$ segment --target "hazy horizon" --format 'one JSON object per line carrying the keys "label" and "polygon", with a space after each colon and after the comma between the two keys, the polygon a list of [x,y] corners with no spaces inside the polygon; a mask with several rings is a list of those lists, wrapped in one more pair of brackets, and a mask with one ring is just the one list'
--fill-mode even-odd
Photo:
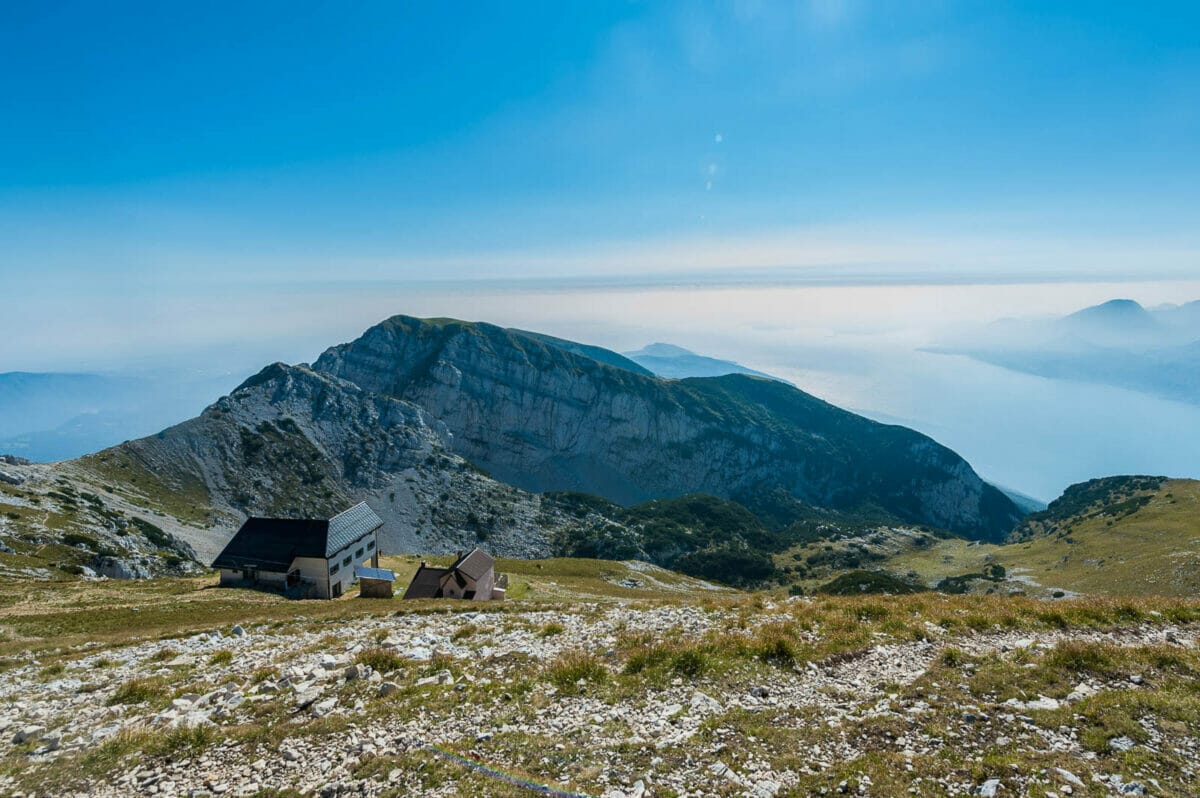
{"label": "hazy horizon", "polygon": [[[1115,473],[1144,472],[1200,478],[1200,406],[1119,387],[1023,374],[963,357],[925,351],[940,340],[998,319],[1060,316],[1115,298],[1131,298],[1153,308],[1200,298],[1200,281],[1003,284],[819,284],[743,278],[736,282],[659,281],[658,285],[568,281],[357,283],[277,286],[234,303],[223,294],[189,296],[187,306],[164,313],[177,328],[133,324],[108,333],[127,348],[104,359],[64,361],[54,369],[132,373],[173,368],[181,373],[247,375],[274,361],[311,362],[327,347],[351,339],[389,315],[446,316],[543,332],[624,352],[660,340],[774,374],[827,401],[881,421],[914,427],[962,454],[988,480],[1048,502],[1070,483]],[[106,338],[95,333],[69,350],[106,352]],[[190,342],[166,333],[170,329],[199,336]],[[217,397],[205,396],[188,406],[197,409]],[[50,370],[51,361],[36,361],[32,370]],[[220,315],[221,326],[194,322]]]}

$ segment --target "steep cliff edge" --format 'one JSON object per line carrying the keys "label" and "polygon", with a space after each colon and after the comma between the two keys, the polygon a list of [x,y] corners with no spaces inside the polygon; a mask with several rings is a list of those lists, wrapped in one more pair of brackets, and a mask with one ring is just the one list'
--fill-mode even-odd
{"label": "steep cliff edge", "polygon": [[607,365],[541,338],[487,324],[396,316],[370,329],[359,339],[327,350],[312,368],[351,382],[368,392],[413,403],[449,428],[451,449],[502,481],[530,491],[574,490],[592,493],[623,503],[698,492],[737,499],[780,487],[804,502],[836,509],[876,506],[908,522],[928,524],[978,539],[1001,540],[1022,516],[1011,500],[981,479],[961,457],[927,437],[906,428],[881,424],[842,410],[787,385],[742,375],[667,381]]}

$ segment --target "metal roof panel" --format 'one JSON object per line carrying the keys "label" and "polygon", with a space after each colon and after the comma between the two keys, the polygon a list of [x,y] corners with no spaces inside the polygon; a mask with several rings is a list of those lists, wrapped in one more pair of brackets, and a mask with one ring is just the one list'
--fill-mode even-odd
{"label": "metal roof panel", "polygon": [[328,521],[329,527],[325,556],[330,557],[359,538],[382,526],[383,522],[365,502],[360,503],[340,513]]}

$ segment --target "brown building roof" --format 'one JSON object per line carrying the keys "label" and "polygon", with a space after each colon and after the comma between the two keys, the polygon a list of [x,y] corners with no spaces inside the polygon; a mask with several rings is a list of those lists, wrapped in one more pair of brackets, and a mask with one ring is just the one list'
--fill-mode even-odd
{"label": "brown building roof", "polygon": [[450,573],[450,568],[432,567],[422,564],[414,576],[404,595],[404,598],[437,598],[441,596],[441,582],[443,577]]}
{"label": "brown building roof", "polygon": [[494,558],[477,548],[462,557],[450,567],[452,569],[475,581],[481,580],[488,570],[494,567]]}

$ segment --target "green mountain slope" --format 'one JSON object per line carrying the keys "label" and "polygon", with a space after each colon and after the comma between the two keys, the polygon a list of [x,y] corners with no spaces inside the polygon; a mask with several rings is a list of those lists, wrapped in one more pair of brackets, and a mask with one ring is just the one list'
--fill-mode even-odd
{"label": "green mountain slope", "polygon": [[1014,541],[1005,545],[972,545],[960,540],[947,540],[927,549],[910,551],[889,559],[885,567],[898,572],[914,571],[930,583],[945,577],[980,571],[993,564],[1003,566],[1009,575],[1027,581],[1029,592],[1042,593],[1058,590],[1090,594],[1195,596],[1200,593],[1200,481],[1139,476],[1106,478],[1072,486],[1044,512],[1032,515],[1014,532]]}

